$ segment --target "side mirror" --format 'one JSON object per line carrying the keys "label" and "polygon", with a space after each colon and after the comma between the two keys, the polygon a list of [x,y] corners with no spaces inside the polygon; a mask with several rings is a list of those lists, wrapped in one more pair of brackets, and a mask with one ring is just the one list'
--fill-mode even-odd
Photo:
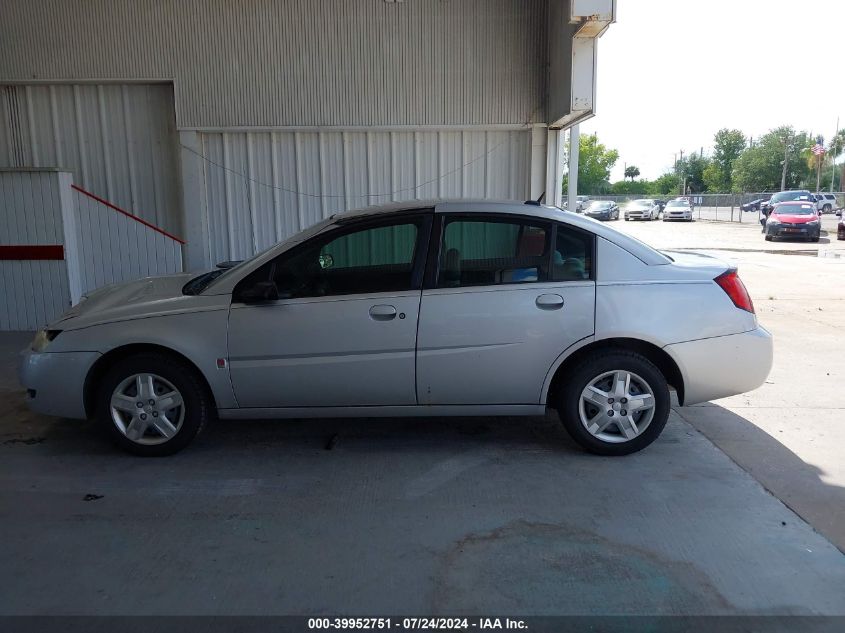
{"label": "side mirror", "polygon": [[259,303],[278,300],[280,298],[280,294],[274,281],[261,281],[256,283],[252,287],[242,290],[239,297],[244,304]]}

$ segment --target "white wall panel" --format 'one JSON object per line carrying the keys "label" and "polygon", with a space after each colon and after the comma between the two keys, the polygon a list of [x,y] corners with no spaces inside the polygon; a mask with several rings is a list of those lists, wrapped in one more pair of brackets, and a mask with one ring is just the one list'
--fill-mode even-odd
{"label": "white wall panel", "polygon": [[67,252],[68,264],[79,275],[79,288],[73,288],[72,299],[78,301],[79,295],[109,284],[119,283],[149,276],[168,274],[182,271],[182,245],[176,240],[155,230],[132,218],[117,211],[81,192],[73,190],[73,218],[66,217],[65,229],[73,234],[75,248]]}
{"label": "white wall panel", "polygon": [[456,198],[526,199],[530,186],[531,129],[502,130],[360,130],[288,131],[200,133],[200,155],[192,158],[200,163],[205,189],[210,263],[245,258],[335,213],[388,202]]}
{"label": "white wall panel", "polygon": [[[62,228],[62,187],[69,187],[70,175],[52,171],[0,171],[0,246],[65,246]],[[41,327],[59,315],[70,306],[70,298],[66,260],[0,260],[0,330],[32,330]]]}
{"label": "white wall panel", "polygon": [[0,86],[0,167],[62,168],[71,171],[75,183],[144,219],[178,234],[182,233],[177,145],[172,87],[168,85],[10,85]]}

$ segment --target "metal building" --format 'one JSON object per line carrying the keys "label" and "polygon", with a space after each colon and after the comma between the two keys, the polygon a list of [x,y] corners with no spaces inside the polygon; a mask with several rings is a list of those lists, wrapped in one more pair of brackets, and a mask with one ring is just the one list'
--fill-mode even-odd
{"label": "metal building", "polygon": [[71,172],[74,185],[186,241],[185,267],[196,270],[222,260],[243,258],[339,210],[392,201],[449,197],[560,198],[559,131],[593,114],[597,39],[615,16],[615,0],[160,0],[4,0],[0,5],[0,168],[57,168]]}

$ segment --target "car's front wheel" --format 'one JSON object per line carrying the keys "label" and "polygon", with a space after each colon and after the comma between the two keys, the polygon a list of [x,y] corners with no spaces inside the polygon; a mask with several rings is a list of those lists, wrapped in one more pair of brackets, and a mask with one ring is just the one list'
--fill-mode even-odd
{"label": "car's front wheel", "polygon": [[177,358],[155,352],[138,354],[119,361],[107,371],[100,383],[97,395],[97,419],[113,442],[128,452],[143,456],[162,456],[176,453],[190,443],[213,414],[213,404],[205,384],[194,368]]}
{"label": "car's front wheel", "polygon": [[660,370],[645,357],[635,352],[620,350],[603,352],[582,361],[569,373],[560,391],[557,405],[560,418],[571,437],[583,448],[596,454],[616,456],[629,454],[645,448],[659,436],[667,421],[670,407],[670,396],[667,382]]}

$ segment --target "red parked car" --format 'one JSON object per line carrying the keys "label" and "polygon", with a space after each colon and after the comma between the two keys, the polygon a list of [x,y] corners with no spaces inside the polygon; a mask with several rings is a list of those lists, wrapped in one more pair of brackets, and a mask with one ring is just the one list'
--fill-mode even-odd
{"label": "red parked car", "polygon": [[820,215],[814,203],[805,201],[790,201],[776,204],[769,215],[764,226],[765,239],[770,242],[775,237],[798,238],[807,239],[818,243],[820,236]]}

